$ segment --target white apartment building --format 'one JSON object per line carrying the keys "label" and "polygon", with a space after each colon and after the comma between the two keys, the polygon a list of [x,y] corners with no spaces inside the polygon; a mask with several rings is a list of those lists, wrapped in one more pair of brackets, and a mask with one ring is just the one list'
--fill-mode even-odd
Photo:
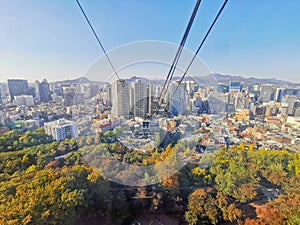
{"label": "white apartment building", "polygon": [[34,105],[34,101],[33,96],[29,95],[21,95],[19,96],[14,96],[14,98],[16,106],[30,106]]}
{"label": "white apartment building", "polygon": [[124,117],[125,119],[129,119],[130,117],[130,85],[124,80],[116,80],[112,85],[112,114],[114,118],[119,118]]}
{"label": "white apartment building", "polygon": [[75,122],[64,119],[60,119],[55,121],[46,123],[44,124],[45,132],[49,135],[50,135],[57,141],[61,141],[66,139],[67,138],[74,138],[78,137],[78,127],[76,123]]}

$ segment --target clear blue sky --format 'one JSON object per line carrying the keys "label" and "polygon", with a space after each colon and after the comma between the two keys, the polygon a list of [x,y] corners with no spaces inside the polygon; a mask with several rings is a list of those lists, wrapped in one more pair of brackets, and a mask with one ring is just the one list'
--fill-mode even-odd
{"label": "clear blue sky", "polygon": [[[54,80],[81,76],[89,65],[102,54],[95,40],[74,0],[0,0],[0,82],[9,78],[26,78],[31,81],[44,78]],[[230,0],[199,55],[208,65],[216,73],[261,77],[274,77],[280,79],[300,82],[300,0]],[[90,18],[104,45],[108,51],[120,45],[135,41],[148,40],[158,40],[179,43],[196,0],[81,0],[82,5]],[[188,49],[194,51],[197,47],[210,23],[223,1],[219,0],[203,0],[186,45]]]}

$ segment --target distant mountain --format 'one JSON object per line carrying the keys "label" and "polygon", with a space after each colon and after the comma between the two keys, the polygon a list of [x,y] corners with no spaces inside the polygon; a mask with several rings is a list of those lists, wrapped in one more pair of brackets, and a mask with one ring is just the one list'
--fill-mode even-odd
{"label": "distant mountain", "polygon": [[53,82],[56,83],[60,83],[71,84],[86,83],[92,83],[96,84],[94,83],[101,84],[107,84],[104,82],[94,81],[87,79],[89,78],[84,77],[80,77],[75,79],[70,79],[59,81]]}
{"label": "distant mountain", "polygon": [[[103,84],[107,84],[107,82],[94,81],[87,79],[89,78],[84,77],[80,77],[80,78],[73,79],[69,79],[60,81],[52,82],[55,83],[61,83],[70,84],[87,83],[94,83]],[[157,80],[148,79],[143,77],[134,76],[126,80],[129,82],[135,82],[136,80],[140,80],[147,83],[151,83],[155,84],[159,83],[163,83],[164,81],[163,79]]]}
{"label": "distant mountain", "polygon": [[138,80],[140,80],[147,83],[156,84],[161,84],[165,81],[162,79],[156,79],[156,80],[144,78],[145,77],[132,76],[134,77],[132,77],[128,79],[125,79],[129,82],[134,82]]}
{"label": "distant mountain", "polygon": [[[242,82],[247,85],[260,84],[268,84],[287,85],[291,85],[296,84],[287,81],[279,80],[273,78],[267,79],[269,78],[256,78],[252,77],[248,78],[241,76],[227,75],[223,75],[215,73],[211,74],[209,74],[205,76],[185,77],[184,81],[185,80],[192,80],[196,81],[199,85],[216,85],[219,83],[229,84],[229,82],[235,81]],[[180,77],[174,77],[173,76],[172,81],[179,80],[182,78]],[[165,80],[161,80],[162,83]]]}
{"label": "distant mountain", "polygon": [[[295,85],[297,84],[291,82],[280,80],[273,78],[257,78],[251,77],[249,78],[241,76],[227,75],[223,75],[215,73],[211,74],[209,74],[205,76],[187,77],[186,76],[185,80],[192,80],[196,81],[199,85],[216,85],[220,83],[228,84],[233,81],[242,82],[247,85],[260,84],[264,84],[287,85]],[[96,83],[104,85],[107,82],[92,81],[85,77],[82,77],[74,79],[69,79],[61,81],[53,82],[56,83],[66,83],[70,84],[79,83]],[[143,77],[138,76],[134,76],[125,80],[129,82],[135,82],[136,80],[140,80],[147,83],[156,84],[162,84],[164,83],[164,79],[150,79]],[[173,77],[172,80],[180,80],[181,77]]]}
{"label": "distant mountain", "polygon": [[270,84],[285,85],[294,84],[292,83],[287,81],[279,80],[273,78],[267,79],[269,78],[256,78],[252,77],[248,78],[240,76],[228,75],[224,75],[213,73],[215,74],[210,74],[206,76],[200,77],[193,77],[197,83],[205,85],[215,85],[219,83],[222,83],[227,84],[232,81],[242,82],[249,85],[252,84]]}

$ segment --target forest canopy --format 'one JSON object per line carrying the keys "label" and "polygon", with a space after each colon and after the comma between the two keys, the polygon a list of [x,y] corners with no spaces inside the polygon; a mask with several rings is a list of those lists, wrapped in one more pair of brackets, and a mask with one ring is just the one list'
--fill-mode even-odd
{"label": "forest canopy", "polygon": [[[92,151],[102,151],[106,149],[113,157],[124,162],[142,165],[151,165],[165,159],[171,166],[179,153],[188,159],[192,157],[196,143],[178,143],[178,145],[169,145],[162,151],[158,151],[149,147],[149,154],[131,150],[116,143],[107,143],[106,139],[110,134],[92,136],[58,142],[54,142],[44,132],[42,128],[31,132],[11,131],[0,135],[0,224],[76,224],[80,221],[89,217],[98,216],[108,223],[119,224],[133,212],[138,212],[142,209],[150,214],[161,213],[170,213],[182,219],[183,223],[194,225],[199,224],[221,224],[225,222],[235,224],[300,224],[300,153],[291,153],[286,151],[268,150],[262,149],[258,150],[242,144],[228,149],[223,148],[205,156],[201,155],[197,160],[187,161],[185,166],[171,177],[159,183],[142,188],[132,187],[127,187],[114,183],[102,176],[100,172],[86,163],[80,152],[88,147]],[[131,176],[135,175],[122,173],[119,177]],[[157,167],[158,171],[163,172],[164,168]],[[111,167],[108,160],[104,166]],[[145,180],[150,178],[144,173]]]}

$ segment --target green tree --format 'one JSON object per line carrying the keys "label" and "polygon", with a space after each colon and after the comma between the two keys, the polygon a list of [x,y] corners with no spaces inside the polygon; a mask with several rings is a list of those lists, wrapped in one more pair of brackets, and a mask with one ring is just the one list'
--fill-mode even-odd
{"label": "green tree", "polygon": [[218,209],[216,201],[212,196],[210,192],[204,189],[198,189],[192,193],[189,197],[188,206],[188,210],[185,214],[186,219],[190,225],[194,225],[198,224],[203,223],[217,224],[220,219],[220,215]]}

